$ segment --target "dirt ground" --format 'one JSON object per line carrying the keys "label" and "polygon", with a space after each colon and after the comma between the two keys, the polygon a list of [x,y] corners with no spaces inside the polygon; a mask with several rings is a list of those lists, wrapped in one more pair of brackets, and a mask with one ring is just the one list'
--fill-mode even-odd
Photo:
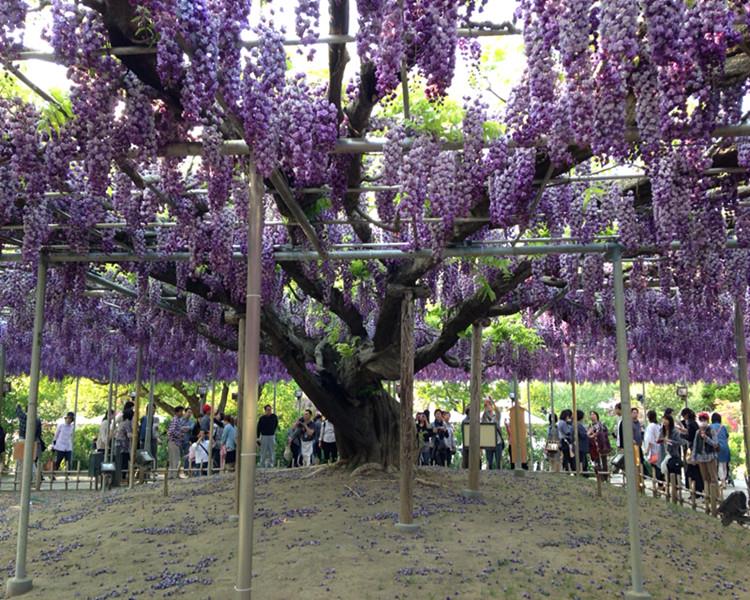
{"label": "dirt ground", "polygon": [[[434,600],[543,598],[618,599],[629,582],[627,525],[623,490],[605,486],[603,499],[596,499],[594,483],[560,475],[533,473],[520,478],[507,471],[482,473],[483,499],[467,499],[459,494],[466,482],[465,473],[427,467],[419,470],[415,494],[415,515],[422,528],[418,534],[402,534],[393,527],[398,511],[398,480],[392,475],[377,472],[359,478],[333,468],[311,475],[310,469],[259,472],[257,486],[253,597],[264,600],[304,598]],[[231,599],[235,573],[236,523],[230,520],[233,510],[233,481],[229,475],[179,481],[170,485],[170,498],[163,498],[161,485],[109,492],[34,492],[29,541],[29,569],[35,588],[26,598],[77,599],[190,597]],[[654,599],[679,599],[704,597],[749,599],[750,531],[734,525],[724,529],[718,520],[650,498],[640,499],[646,585]],[[0,494],[0,568],[7,577],[13,574],[18,497],[10,492]]]}

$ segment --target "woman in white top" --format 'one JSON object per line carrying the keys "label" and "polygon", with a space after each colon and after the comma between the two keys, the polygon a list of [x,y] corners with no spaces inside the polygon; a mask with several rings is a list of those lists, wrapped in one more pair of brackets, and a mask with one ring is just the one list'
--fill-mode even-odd
{"label": "woman in white top", "polygon": [[108,420],[106,413],[100,426],[96,441],[96,448],[98,452],[104,453],[107,446],[111,438],[110,434],[113,428],[114,411],[110,411],[110,415]]}
{"label": "woman in white top", "polygon": [[322,462],[336,462],[338,457],[334,426],[325,416],[321,426],[320,440],[319,443],[322,453]]}
{"label": "woman in white top", "polygon": [[56,458],[54,464],[54,471],[59,471],[63,460],[65,461],[66,469],[70,470],[72,458],[73,442],[74,420],[75,416],[73,412],[68,412],[65,417],[63,423],[57,426],[51,447],[56,453]]}
{"label": "woman in white top", "polygon": [[205,437],[205,431],[199,430],[197,441],[193,443],[190,450],[192,455],[194,456],[194,463],[196,471],[198,475],[207,475],[208,458],[209,454],[208,441]]}
{"label": "woman in white top", "polygon": [[[656,466],[659,462],[660,456],[660,446],[659,441],[661,434],[661,428],[657,422],[657,415],[655,410],[649,410],[647,413],[648,424],[645,431],[643,443],[643,448],[644,456],[650,465]],[[662,480],[662,474],[660,469],[654,467],[653,471],[657,478]]]}

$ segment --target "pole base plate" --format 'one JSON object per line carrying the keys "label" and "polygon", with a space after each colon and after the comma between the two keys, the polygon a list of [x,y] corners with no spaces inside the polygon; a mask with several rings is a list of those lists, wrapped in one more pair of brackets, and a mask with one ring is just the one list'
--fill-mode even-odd
{"label": "pole base plate", "polygon": [[624,593],[625,600],[651,600],[651,596],[648,592],[644,591],[637,592],[633,590],[629,590]]}
{"label": "pole base plate", "polygon": [[232,514],[228,516],[228,521],[233,522],[238,522],[239,520],[239,515],[235,514]]}
{"label": "pole base plate", "polygon": [[407,532],[407,533],[412,532],[418,532],[420,529],[420,525],[416,523],[405,523],[397,522],[394,526],[398,531]]}
{"label": "pole base plate", "polygon": [[480,498],[482,493],[478,490],[467,489],[463,489],[462,491],[461,489],[461,495],[468,498]]}
{"label": "pole base plate", "polygon": [[31,578],[20,578],[12,577],[6,581],[6,597],[8,598],[22,595],[29,592],[33,587]]}

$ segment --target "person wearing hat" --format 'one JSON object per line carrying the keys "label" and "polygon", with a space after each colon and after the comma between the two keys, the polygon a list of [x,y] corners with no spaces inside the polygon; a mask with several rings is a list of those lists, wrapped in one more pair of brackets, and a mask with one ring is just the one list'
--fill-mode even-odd
{"label": "person wearing hat", "polygon": [[200,420],[200,430],[208,434],[210,430],[210,426],[212,407],[207,403],[203,405],[201,412],[202,412],[202,416]]}

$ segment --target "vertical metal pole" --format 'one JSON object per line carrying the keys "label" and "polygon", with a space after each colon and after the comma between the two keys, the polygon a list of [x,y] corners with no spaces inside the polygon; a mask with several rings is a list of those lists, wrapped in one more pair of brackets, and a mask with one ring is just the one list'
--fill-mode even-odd
{"label": "vertical metal pole", "polygon": [[136,360],[135,405],[134,415],[131,428],[132,430],[129,465],[128,466],[128,486],[131,490],[134,485],[135,458],[139,436],[140,402],[142,383],[142,371],[143,349],[142,344],[139,343]]}
{"label": "vertical metal pole", "polygon": [[109,462],[110,456],[110,450],[113,436],[112,431],[113,394],[114,366],[114,356],[110,357],[109,375],[108,398],[108,406],[106,418],[107,420],[107,441],[105,446],[104,461],[105,463]]}
{"label": "vertical metal pole", "polygon": [[6,596],[11,597],[23,594],[31,590],[33,586],[31,578],[27,576],[26,565],[29,516],[30,510],[32,472],[36,434],[37,405],[39,388],[41,348],[44,319],[44,309],[48,263],[46,255],[39,255],[37,275],[30,372],[30,381],[24,449],[20,507],[15,568],[15,576],[6,581]]}
{"label": "vertical metal pole", "polygon": [[572,405],[574,432],[574,440],[575,450],[574,457],[576,474],[581,476],[580,453],[580,446],[578,426],[577,406],[576,387],[575,353],[575,345],[571,343],[569,355],[570,357]]}
{"label": "vertical metal pole", "polygon": [[617,245],[612,252],[616,330],[616,345],[622,414],[623,442],[625,461],[628,520],[629,533],[632,589],[625,591],[625,600],[646,600],[651,598],[650,594],[644,590],[638,511],[638,480],[636,474],[635,456],[633,450],[633,435],[628,364],[627,334],[626,329],[624,289],[621,249]]}
{"label": "vertical metal pole", "polygon": [[521,407],[518,395],[518,381],[514,371],[512,382],[514,398],[512,402],[511,410],[512,440],[510,445],[512,449],[515,475],[523,475],[521,455],[521,446],[526,443],[521,441],[520,423],[523,419]]}
{"label": "vertical metal pole", "polygon": [[[5,394],[5,384],[6,366],[5,351],[4,346],[2,342],[0,342],[0,424],[2,424],[3,416],[4,412]],[[2,466],[2,462],[0,459],[0,469]]]}
{"label": "vertical metal pole", "polygon": [[477,322],[472,325],[471,352],[470,390],[469,427],[469,476],[468,489],[465,493],[470,496],[475,496],[479,494],[479,485],[481,457],[480,432],[480,414],[482,375],[482,324]]}
{"label": "vertical metal pole", "polygon": [[740,301],[735,301],[735,316],[734,321],[735,339],[738,367],[738,378],[739,382],[743,427],[745,452],[746,482],[750,488],[750,394],[748,384],[748,367],[747,350],[744,326],[744,318],[743,309]]}
{"label": "vertical metal pole", "polygon": [[215,400],[216,378],[216,358],[214,358],[214,362],[212,375],[211,404],[209,430],[208,455],[209,455],[208,470],[209,475],[213,475],[213,444],[214,422]]}
{"label": "vertical metal pole", "polygon": [[[244,392],[245,385],[244,372],[245,350],[245,319],[240,317],[238,327],[238,381],[237,404],[236,439],[236,449],[239,450],[242,444],[242,423]],[[240,451],[236,452],[235,475],[235,514],[239,514],[239,499],[241,464],[241,456]]]}
{"label": "vertical metal pole", "polygon": [[401,306],[400,345],[400,368],[401,372],[400,401],[400,490],[399,520],[395,527],[404,530],[415,530],[419,527],[413,523],[413,475],[415,436],[416,435],[412,413],[413,403],[414,351],[414,315],[413,292],[408,289],[403,295]]}
{"label": "vertical metal pole", "polygon": [[273,410],[274,414],[276,414],[277,408],[277,382],[278,381],[274,380],[273,385]]}
{"label": "vertical metal pole", "polygon": [[[73,453],[71,456],[73,456],[75,449],[75,439],[76,425],[78,417],[79,386],[80,382],[80,377],[76,377],[75,393],[74,404],[74,410],[73,410],[75,417],[72,424],[72,431]],[[2,409],[2,405],[0,402],[0,412]],[[69,467],[66,469],[69,470]],[[2,381],[1,377],[0,381]]]}
{"label": "vertical metal pole", "polygon": [[72,431],[73,439],[75,439],[75,435],[77,419],[78,415],[79,391],[80,377],[76,377],[75,393],[74,402],[74,411],[75,418],[72,425],[73,425]]}
{"label": "vertical metal pole", "polygon": [[263,179],[252,164],[249,175],[250,190],[248,211],[247,276],[245,332],[245,359],[243,367],[245,386],[243,401],[243,426],[245,438],[241,448],[241,471],[239,505],[239,538],[237,560],[237,576],[235,588],[235,595],[238,600],[251,600],[253,545],[254,491],[256,458],[256,448],[254,432],[258,400],[261,297],[261,263],[263,220],[263,198],[264,188]]}
{"label": "vertical metal pole", "polygon": [[529,465],[529,470],[533,470],[534,463],[533,462],[533,434],[532,429],[531,406],[530,383],[530,379],[526,379],[527,408],[528,414],[528,441],[527,462]]}
{"label": "vertical metal pole", "polygon": [[[154,398],[155,376],[155,368],[150,368],[149,391],[149,398],[147,410],[146,425],[146,429],[144,443],[144,449],[151,453],[151,447],[153,427],[155,396]],[[155,469],[158,461],[156,455],[153,455]]]}

